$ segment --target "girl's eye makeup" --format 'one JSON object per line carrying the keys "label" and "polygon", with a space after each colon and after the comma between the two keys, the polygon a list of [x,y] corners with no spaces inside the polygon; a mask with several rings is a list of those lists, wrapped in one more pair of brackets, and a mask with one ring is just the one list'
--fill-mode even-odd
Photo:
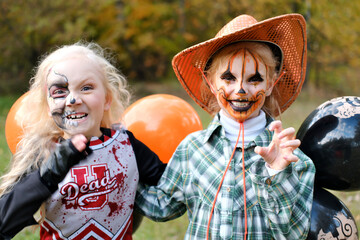
{"label": "girl's eye makeup", "polygon": [[220,77],[222,80],[230,81],[234,81],[235,80],[235,76],[229,71],[224,72]]}
{"label": "girl's eye makeup", "polygon": [[50,97],[55,98],[65,98],[68,94],[69,91],[68,90],[66,87],[55,86],[51,86],[53,87],[50,87],[49,91]]}
{"label": "girl's eye makeup", "polygon": [[254,75],[248,79],[248,82],[255,82],[253,83],[263,82],[264,80],[258,71],[257,73],[256,71],[255,75]]}
{"label": "girl's eye makeup", "polygon": [[[54,70],[50,73],[51,75],[51,77],[48,83],[50,85],[48,89],[49,95],[51,97],[55,99],[56,98],[64,98],[68,95],[69,91],[68,86],[68,79],[66,75],[59,73]],[[54,74],[55,76],[55,77],[53,76]]]}
{"label": "girl's eye makeup", "polygon": [[227,67],[226,71],[225,69],[225,72],[222,73],[220,77],[222,80],[229,81],[234,81],[236,80],[235,76],[231,73],[230,68],[231,70],[231,65],[230,60]]}

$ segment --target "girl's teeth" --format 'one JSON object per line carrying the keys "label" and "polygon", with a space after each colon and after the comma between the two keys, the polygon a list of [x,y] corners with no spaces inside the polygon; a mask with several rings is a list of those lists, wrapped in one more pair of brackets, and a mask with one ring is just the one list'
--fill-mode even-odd
{"label": "girl's teeth", "polygon": [[72,114],[74,115],[70,115],[66,118],[71,119],[80,119],[86,116],[86,114]]}
{"label": "girl's teeth", "polygon": [[237,107],[247,107],[248,105],[248,103],[247,102],[243,102],[233,101],[232,104]]}

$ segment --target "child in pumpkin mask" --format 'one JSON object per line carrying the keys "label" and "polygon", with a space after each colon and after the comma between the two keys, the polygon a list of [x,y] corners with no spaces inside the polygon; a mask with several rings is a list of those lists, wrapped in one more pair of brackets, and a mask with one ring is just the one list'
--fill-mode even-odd
{"label": "child in pumpkin mask", "polygon": [[180,82],[197,104],[215,116],[207,129],[191,134],[184,139],[175,152],[157,186],[153,187],[141,185],[136,202],[142,213],[157,221],[166,221],[180,216],[187,211],[189,223],[184,239],[305,239],[310,226],[310,219],[315,171],[312,161],[298,149],[301,141],[294,139],[296,129],[292,128],[283,129],[281,121],[273,120],[291,104],[299,93],[304,79],[306,60],[306,37],[305,22],[302,16],[297,14],[289,14],[258,22],[251,16],[241,15],[224,26],[215,38],[186,49],[175,56],[173,60],[173,67]]}

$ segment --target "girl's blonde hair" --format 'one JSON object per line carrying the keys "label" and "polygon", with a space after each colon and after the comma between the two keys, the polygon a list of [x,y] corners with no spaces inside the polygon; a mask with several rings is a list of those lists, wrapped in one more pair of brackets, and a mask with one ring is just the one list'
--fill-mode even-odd
{"label": "girl's blonde hair", "polygon": [[57,126],[52,118],[48,113],[47,95],[46,84],[48,72],[55,63],[64,60],[73,55],[84,56],[98,65],[104,76],[103,81],[106,91],[106,97],[111,99],[111,105],[109,111],[104,112],[101,127],[109,127],[113,124],[121,121],[121,117],[129,103],[130,99],[130,94],[127,88],[127,80],[111,62],[110,55],[96,43],[79,42],[72,45],[66,45],[59,48],[43,58],[36,70],[35,76],[30,81],[30,89],[27,93],[17,113],[23,120],[23,124],[24,133],[17,147],[17,150],[12,159],[10,171],[2,177],[2,182],[0,186],[0,196],[8,192],[22,177],[40,167],[50,154],[56,141],[64,135],[64,132]]}
{"label": "girl's blonde hair", "polygon": [[[227,46],[215,53],[212,57],[211,63],[205,73],[211,85],[215,80],[216,71],[220,68],[219,67],[225,64],[226,65],[233,54],[241,49],[246,49],[256,56],[260,57],[263,61],[267,68],[267,79],[274,83],[278,76],[278,72],[275,70],[278,65],[278,61],[271,50],[270,47],[263,43],[259,42],[245,42],[238,42]],[[209,107],[214,114],[220,111],[220,107],[218,103],[215,95],[210,91],[205,79],[203,79],[201,90],[201,95],[204,100],[206,99]],[[262,109],[270,116],[274,117],[276,112],[280,112],[279,104],[274,96],[274,92],[277,88],[273,88],[271,95],[266,98],[264,105]]]}

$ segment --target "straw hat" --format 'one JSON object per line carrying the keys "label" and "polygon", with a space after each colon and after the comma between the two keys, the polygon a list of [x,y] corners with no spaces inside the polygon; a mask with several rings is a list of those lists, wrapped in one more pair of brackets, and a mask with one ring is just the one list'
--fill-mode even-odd
{"label": "straw hat", "polygon": [[[194,100],[198,105],[211,114],[213,114],[209,107],[209,99],[203,99],[200,89],[203,85],[203,78],[200,70],[204,71],[208,62],[213,54],[225,46],[240,41],[251,41],[264,42],[273,46],[271,48],[275,55],[280,55],[279,73],[285,72],[274,88],[278,91],[272,91],[278,101],[281,113],[289,107],[299,94],[305,78],[307,45],[306,44],[306,22],[302,15],[298,14],[287,14],[257,22],[252,16],[246,15],[241,15],[232,20],[221,29],[214,38],[188,48],[182,51],[175,56],[172,61],[172,65],[178,79],[186,91]],[[278,111],[275,116],[280,114]]]}

